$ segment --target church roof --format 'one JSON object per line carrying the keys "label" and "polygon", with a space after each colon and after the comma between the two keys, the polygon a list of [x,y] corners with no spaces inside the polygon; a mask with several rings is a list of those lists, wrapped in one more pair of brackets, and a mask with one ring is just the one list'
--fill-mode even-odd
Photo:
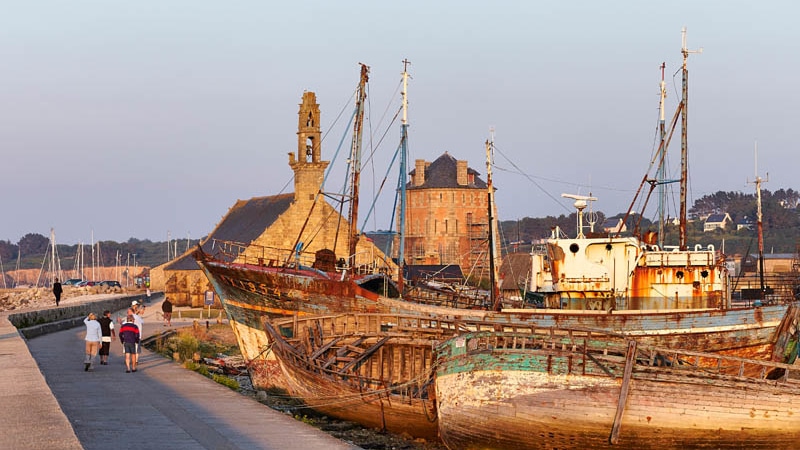
{"label": "church roof", "polygon": [[[467,185],[459,185],[457,182],[457,159],[446,152],[425,168],[425,180],[423,184],[419,186],[414,186],[412,181],[407,184],[407,189],[442,188],[466,188],[485,189],[488,185],[477,176],[481,174],[470,167],[466,173],[474,175],[473,182]],[[409,173],[412,175],[416,174],[416,168]]]}
{"label": "church roof", "polygon": [[[212,253],[212,243],[214,239],[233,241],[248,244],[257,238],[287,210],[295,198],[293,193],[270,196],[256,197],[246,200],[239,200],[231,207],[211,234],[200,244],[206,253]],[[190,250],[171,263],[165,266],[163,270],[200,270]]]}

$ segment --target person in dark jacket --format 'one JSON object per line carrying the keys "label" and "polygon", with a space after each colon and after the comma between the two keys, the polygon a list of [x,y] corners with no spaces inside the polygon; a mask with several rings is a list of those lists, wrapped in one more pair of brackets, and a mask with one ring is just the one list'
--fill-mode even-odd
{"label": "person in dark jacket", "polygon": [[140,344],[140,334],[138,326],[135,324],[133,315],[129,314],[126,320],[121,326],[119,332],[120,342],[122,343],[125,356],[126,369],[126,373],[137,372],[138,355],[137,351]]}
{"label": "person in dark jacket", "polygon": [[60,283],[58,278],[55,278],[52,289],[53,294],[54,293],[56,305],[59,306],[61,295],[63,291],[61,283]]}
{"label": "person in dark jacket", "polygon": [[108,365],[108,360],[111,341],[114,339],[115,335],[114,323],[113,322],[110,311],[106,310],[98,321],[100,323],[102,335],[102,340],[99,352],[100,356],[100,365]]}
{"label": "person in dark jacket", "polygon": [[171,326],[171,319],[173,308],[173,306],[169,299],[166,297],[162,304],[162,309],[164,321],[164,326]]}

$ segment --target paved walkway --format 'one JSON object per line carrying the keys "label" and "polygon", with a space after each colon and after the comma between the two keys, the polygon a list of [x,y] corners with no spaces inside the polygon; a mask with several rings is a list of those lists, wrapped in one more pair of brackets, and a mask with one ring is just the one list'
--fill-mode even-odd
{"label": "paved walkway", "polygon": [[[105,449],[109,448],[154,449],[351,449],[356,448],[323,432],[239,394],[196,373],[184,369],[176,363],[144,349],[137,373],[126,373],[119,341],[112,342],[110,362],[107,366],[96,364],[93,371],[85,372],[83,364],[84,331],[81,327],[37,337],[25,343],[5,317],[0,317],[0,405],[0,449]],[[161,303],[153,303],[146,309],[144,330],[148,336],[165,330],[156,315]],[[191,321],[173,321],[173,326],[181,326]]]}

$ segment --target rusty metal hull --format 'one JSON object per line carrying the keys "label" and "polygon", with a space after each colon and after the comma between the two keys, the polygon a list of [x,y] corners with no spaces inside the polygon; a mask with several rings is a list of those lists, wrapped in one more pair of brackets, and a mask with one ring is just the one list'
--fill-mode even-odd
{"label": "rusty metal hull", "polygon": [[634,310],[712,308],[726,308],[730,306],[730,292],[728,271],[712,247],[681,251],[675,250],[666,251],[644,243],[635,237],[607,237],[599,237],[567,239],[555,238],[547,239],[540,251],[532,254],[532,274],[530,291],[542,296],[547,307],[569,309]]}
{"label": "rusty metal hull", "polygon": [[[796,366],[644,346],[631,341],[615,343],[611,338],[585,337],[528,339],[521,335],[497,333],[473,333],[452,339],[439,347],[436,378],[440,436],[450,449],[581,449],[585,448],[660,449],[710,448],[719,449],[775,449],[794,448],[800,436],[800,384]],[[759,376],[746,376],[741,374],[742,366],[754,366]],[[707,365],[696,365],[696,361],[717,361]]]}

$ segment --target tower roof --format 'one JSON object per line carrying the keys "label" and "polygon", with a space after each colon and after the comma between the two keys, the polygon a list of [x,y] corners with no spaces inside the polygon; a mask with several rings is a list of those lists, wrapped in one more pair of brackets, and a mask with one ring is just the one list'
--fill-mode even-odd
{"label": "tower roof", "polygon": [[[458,176],[457,159],[446,152],[425,167],[424,184],[415,187],[411,181],[408,185],[408,189],[443,188],[455,188],[486,189],[486,182],[479,178],[480,173],[471,168],[467,168],[467,174],[473,176],[467,178],[472,181],[465,185],[459,185],[457,177]],[[409,172],[412,176],[416,174],[416,168]]]}

